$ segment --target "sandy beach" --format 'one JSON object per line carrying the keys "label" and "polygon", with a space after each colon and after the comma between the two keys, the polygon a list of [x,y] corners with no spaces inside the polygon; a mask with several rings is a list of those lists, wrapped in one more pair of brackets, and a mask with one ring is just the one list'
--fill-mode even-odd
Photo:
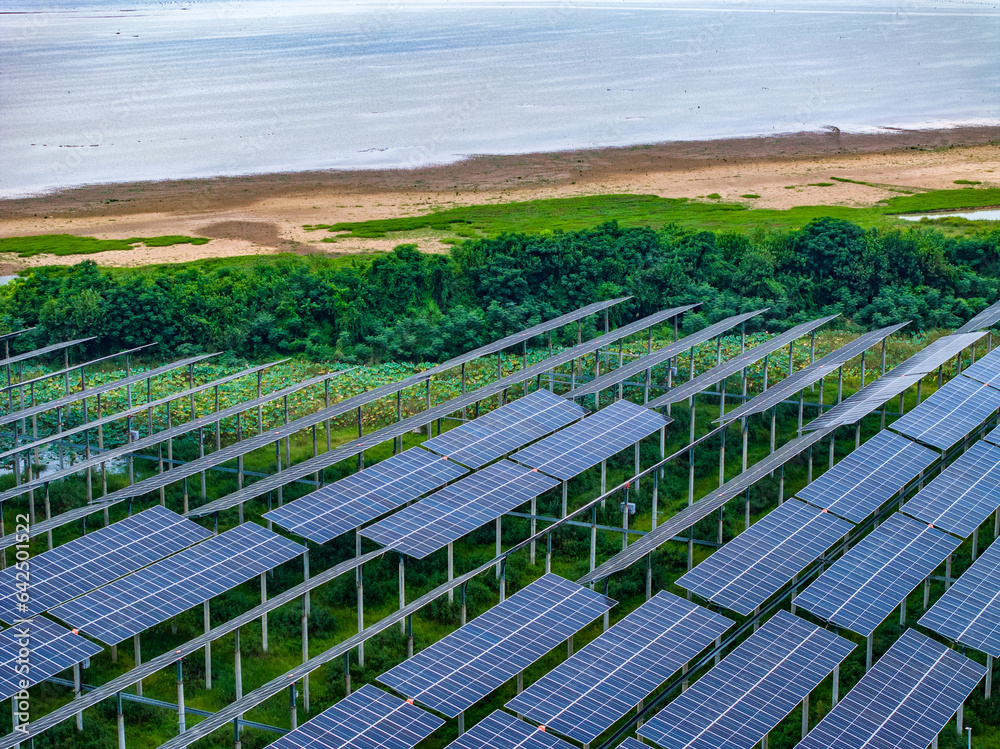
{"label": "sandy beach", "polygon": [[[937,189],[956,188],[955,180],[974,180],[985,186],[1000,186],[1000,127],[984,127],[931,131],[887,131],[870,134],[815,133],[537,154],[475,157],[451,164],[408,170],[298,172],[215,179],[96,185],[35,197],[0,201],[0,237],[63,233],[109,239],[176,234],[211,237],[213,241],[201,246],[183,245],[92,254],[85,257],[103,265],[126,266],[253,254],[327,252],[341,255],[392,249],[400,239],[342,240],[333,245],[319,242],[326,234],[305,231],[302,225],[416,215],[454,206],[609,193],[635,193],[694,198],[716,193],[726,200],[741,201],[744,194],[757,194],[753,206],[775,208],[821,204],[868,205],[896,194],[890,188]],[[84,256],[11,258],[0,261],[0,274],[44,264],[75,264]],[[423,251],[442,252],[448,248],[433,238],[414,239]],[[876,186],[839,182],[830,187],[809,186],[832,176],[871,183]]]}

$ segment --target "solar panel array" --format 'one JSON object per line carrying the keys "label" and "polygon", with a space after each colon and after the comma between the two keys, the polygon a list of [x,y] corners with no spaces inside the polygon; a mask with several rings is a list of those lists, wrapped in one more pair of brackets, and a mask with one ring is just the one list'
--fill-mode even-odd
{"label": "solar panel array", "polygon": [[1000,408],[1000,391],[978,382],[960,376],[951,380],[917,407],[892,424],[895,431],[943,450],[950,448]]}
{"label": "solar panel array", "polygon": [[934,452],[905,438],[887,431],[881,431],[846,456],[841,461],[798,492],[797,497],[856,523],[860,523],[933,463],[939,457]]}
{"label": "solar panel array", "polygon": [[264,513],[263,517],[290,531],[317,543],[323,543],[397,508],[468,473],[462,466],[415,447],[380,462],[274,510]]}
{"label": "solar panel array", "polygon": [[564,741],[501,711],[497,710],[478,723],[470,730],[448,745],[446,749],[575,749],[572,745]]}
{"label": "solar panel array", "polygon": [[958,329],[955,333],[966,333],[986,329],[992,327],[1000,318],[1000,302],[996,302],[985,309],[976,315],[969,321]]}
{"label": "solar panel array", "polygon": [[867,333],[772,385],[767,390],[716,420],[718,422],[727,422],[765,411],[787,399],[799,391],[836,371],[841,365],[905,326],[906,322]]}
{"label": "solar panel array", "polygon": [[443,720],[405,701],[367,684],[268,746],[273,749],[411,749],[445,723]]}
{"label": "solar panel array", "polygon": [[855,645],[847,640],[790,614],[780,609],[775,616],[712,669],[671,702],[636,732],[666,749],[751,749],[786,716],[854,649]]}
{"label": "solar panel array", "polygon": [[586,745],[590,743],[661,685],[674,673],[733,625],[731,620],[664,591],[659,593],[505,705],[510,710]]}
{"label": "solar panel array", "polygon": [[707,388],[753,364],[769,354],[779,350],[800,337],[835,319],[838,315],[830,315],[794,327],[714,367],[647,403],[647,408],[656,408],[683,401],[701,392]]}
{"label": "solar panel array", "polygon": [[960,540],[929,527],[923,523],[895,513],[848,552],[793,600],[796,605],[832,623],[865,636],[869,636],[902,600],[960,545]]}
{"label": "solar panel array", "polygon": [[677,584],[687,590],[745,616],[751,613],[852,529],[853,524],[791,498],[771,512],[677,580]]}
{"label": "solar panel array", "polygon": [[1000,449],[983,442],[977,442],[921,491],[904,505],[902,511],[911,516],[966,539],[984,520],[1000,506]]}
{"label": "solar panel array", "polygon": [[[38,617],[16,625],[0,633],[0,701],[19,693],[23,679],[30,687],[101,652],[101,647],[42,617]],[[23,647],[29,650],[26,670],[22,659],[18,662]]]}
{"label": "solar panel array", "polygon": [[361,535],[381,545],[419,559],[427,556],[559,484],[554,479],[505,460],[488,467],[427,497],[421,501],[360,531]]}
{"label": "solar panel array", "polygon": [[1000,544],[994,542],[946,591],[943,595],[918,622],[922,625],[954,641],[996,657],[1000,657]]}
{"label": "solar panel array", "polygon": [[40,613],[210,537],[211,532],[163,507],[157,505],[141,513],[42,553],[29,559],[30,595],[27,601],[19,602],[17,592],[17,567],[11,567],[0,572],[0,619],[8,623]]}
{"label": "solar panel array", "polygon": [[74,627],[108,644],[115,644],[240,584],[305,552],[306,548],[252,523],[245,523],[226,532],[54,609],[51,613]]}
{"label": "solar panel array", "polygon": [[895,370],[851,395],[822,415],[805,424],[802,429],[806,431],[853,424],[893,398],[919,382],[926,375],[922,374],[898,374]]}
{"label": "solar panel array", "polygon": [[608,610],[614,603],[603,596],[553,574],[546,574],[517,593],[431,646],[378,677],[379,682],[449,717],[454,717],[491,692]]}
{"label": "solar panel array", "polygon": [[795,749],[854,749],[891,747],[895,749],[927,749],[986,673],[984,667],[909,628],[847,694],[798,745]]}
{"label": "solar panel array", "polygon": [[580,406],[546,390],[538,390],[530,394],[423,443],[424,447],[459,463],[473,468],[477,468],[563,427],[585,416],[588,412]]}
{"label": "solar panel array", "polygon": [[636,443],[670,423],[671,419],[625,400],[619,400],[581,421],[514,454],[514,460],[560,479],[567,480]]}
{"label": "solar panel array", "polygon": [[976,362],[968,368],[961,371],[965,376],[978,382],[989,385],[996,388],[1000,388],[1000,349],[995,349]]}

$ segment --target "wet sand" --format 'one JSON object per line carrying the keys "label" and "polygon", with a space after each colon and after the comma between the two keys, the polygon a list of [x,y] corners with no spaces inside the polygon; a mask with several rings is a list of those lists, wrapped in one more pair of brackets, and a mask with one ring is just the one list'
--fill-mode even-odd
{"label": "wet sand", "polygon": [[[454,206],[609,193],[637,193],[692,198],[717,193],[725,200],[741,201],[744,194],[756,194],[752,205],[774,209],[817,204],[868,205],[896,194],[891,188],[926,189],[956,188],[955,180],[979,181],[984,186],[1000,186],[1000,127],[984,127],[934,131],[886,131],[874,134],[807,133],[772,137],[672,143],[622,148],[504,156],[481,156],[446,165],[407,170],[301,172],[240,177],[89,186],[35,197],[0,201],[0,236],[65,233],[110,239],[175,234],[213,237],[207,245],[148,248],[67,257],[2,258],[0,274],[43,264],[74,264],[85,257],[104,265],[128,266],[252,254],[323,252],[345,254],[389,250],[401,239],[341,240],[334,244],[320,243],[326,233],[304,231],[303,225],[414,215]],[[423,251],[442,252],[448,250],[435,237],[414,238]],[[809,186],[833,176],[871,183],[877,186],[838,182],[830,187]]]}

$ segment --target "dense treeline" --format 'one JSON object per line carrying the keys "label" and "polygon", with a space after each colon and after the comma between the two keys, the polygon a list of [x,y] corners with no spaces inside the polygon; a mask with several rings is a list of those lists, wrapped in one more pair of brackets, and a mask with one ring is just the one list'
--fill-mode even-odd
{"label": "dense treeline", "polygon": [[201,266],[156,266],[130,271],[103,270],[88,261],[70,268],[42,268],[0,290],[0,325],[6,328],[38,327],[17,342],[20,348],[85,336],[97,336],[90,353],[109,351],[158,340],[172,352],[231,351],[246,359],[298,353],[314,359],[437,361],[544,319],[600,299],[628,294],[635,298],[614,313],[627,316],[698,301],[704,306],[685,322],[692,329],[735,312],[767,306],[772,309],[756,323],[772,331],[829,311],[841,312],[845,323],[871,327],[911,318],[915,329],[957,326],[1000,295],[1000,230],[956,238],[930,228],[867,231],[846,221],[824,217],[794,232],[693,232],[672,226],[658,231],[607,224],[586,231],[503,235],[497,238],[470,241],[452,249],[451,257],[422,254],[409,244],[369,261],[346,263],[321,257],[220,261]]}

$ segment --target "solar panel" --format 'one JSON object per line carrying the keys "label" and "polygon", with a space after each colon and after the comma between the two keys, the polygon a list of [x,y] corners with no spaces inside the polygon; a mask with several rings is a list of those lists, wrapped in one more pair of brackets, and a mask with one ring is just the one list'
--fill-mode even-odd
{"label": "solar panel", "polygon": [[539,390],[423,443],[424,447],[459,463],[476,468],[532,442],[585,416],[588,412],[580,406],[546,390]]}
{"label": "solar panel", "polygon": [[794,604],[832,623],[865,636],[870,635],[901,601],[961,544],[960,540],[896,512],[868,535],[794,599]]}
{"label": "solar panel", "polygon": [[765,411],[787,399],[799,391],[836,371],[841,365],[905,326],[906,322],[866,333],[842,347],[824,356],[780,381],[771,385],[768,389],[737,408],[716,419],[716,422],[727,422]]}
{"label": "solar panel", "polygon": [[795,749],[927,749],[986,673],[984,667],[909,628],[847,694],[798,745]]}
{"label": "solar panel", "polygon": [[933,371],[966,348],[971,346],[983,337],[986,333],[964,333],[957,331],[950,335],[942,337],[927,346],[896,367],[892,372],[900,374],[928,373]]}
{"label": "solar panel", "polygon": [[659,593],[508,703],[505,707],[514,712],[584,744],[589,744],[734,624],[731,620],[664,591]]}
{"label": "solar panel", "polygon": [[[27,682],[26,686],[34,685],[101,652],[101,647],[42,617],[38,617],[21,623],[0,633],[0,700],[4,700],[18,693],[22,688],[22,681]],[[29,652],[26,665],[21,655],[22,648],[27,648]]]}
{"label": "solar panel", "polygon": [[116,644],[236,586],[305,552],[306,548],[252,523],[246,523],[54,609],[51,613],[76,628],[108,644]]}
{"label": "solar panel", "polygon": [[902,511],[911,516],[966,539],[993,512],[1000,506],[1000,449],[979,441],[949,466],[927,486],[903,506]]}
{"label": "solar panel", "polygon": [[581,421],[515,453],[513,460],[563,480],[567,480],[636,443],[670,423],[671,419],[625,400],[619,400]]}
{"label": "solar panel", "polygon": [[625,739],[625,741],[619,745],[620,749],[649,749],[647,745],[635,739],[629,737]]}
{"label": "solar panel", "polygon": [[18,575],[24,575],[14,566],[0,572],[0,619],[9,623],[38,614],[210,537],[211,532],[157,504],[152,508],[31,558],[29,567],[30,585],[28,600],[23,602],[18,599]]}
{"label": "solar panel", "polygon": [[1000,318],[1000,302],[996,302],[985,309],[976,315],[968,322],[957,330],[956,333],[963,333],[981,330],[992,327]]}
{"label": "solar panel", "polygon": [[953,641],[958,642],[995,657],[1000,657],[1000,544],[994,542],[946,591],[943,595],[918,622],[922,625]]}
{"label": "solar panel", "polygon": [[554,479],[504,460],[471,475],[427,497],[419,502],[360,531],[361,535],[381,545],[419,559],[426,556],[512,510],[558,484]]}
{"label": "solar panel", "polygon": [[340,535],[403,505],[468,473],[465,468],[419,448],[414,447],[274,510],[264,513],[263,517],[290,531],[317,543],[325,543]]}
{"label": "solar panel", "polygon": [[445,723],[443,720],[405,701],[367,684],[299,727],[269,745],[272,749],[411,749]]}
{"label": "solar panel", "polygon": [[608,610],[614,602],[597,593],[552,574],[546,574],[517,593],[431,646],[377,678],[381,683],[449,717],[455,717],[491,692]]}
{"label": "solar panel", "polygon": [[939,457],[933,451],[891,432],[881,431],[845,457],[841,461],[798,492],[796,497],[859,524],[933,463]]}
{"label": "solar panel", "polygon": [[845,399],[822,415],[804,425],[802,430],[807,431],[851,424],[856,422],[923,379],[924,374],[898,374],[895,370]]}
{"label": "solar panel", "polygon": [[984,384],[1000,389],[1000,349],[996,349],[977,361],[970,367],[962,371],[962,374],[971,379]]}
{"label": "solar panel", "polygon": [[497,710],[478,723],[470,730],[448,745],[447,749],[576,749],[572,745],[502,711]]}
{"label": "solar panel", "polygon": [[751,749],[810,693],[856,646],[851,642],[780,609],[775,616],[712,669],[637,730],[637,734],[667,749]]}
{"label": "solar panel", "polygon": [[771,512],[677,580],[679,586],[742,615],[747,616],[852,529],[853,524],[791,498]]}
{"label": "solar panel", "polygon": [[892,429],[904,435],[944,450],[957,443],[1000,408],[1000,391],[962,376],[951,380],[917,407],[892,424]]}

